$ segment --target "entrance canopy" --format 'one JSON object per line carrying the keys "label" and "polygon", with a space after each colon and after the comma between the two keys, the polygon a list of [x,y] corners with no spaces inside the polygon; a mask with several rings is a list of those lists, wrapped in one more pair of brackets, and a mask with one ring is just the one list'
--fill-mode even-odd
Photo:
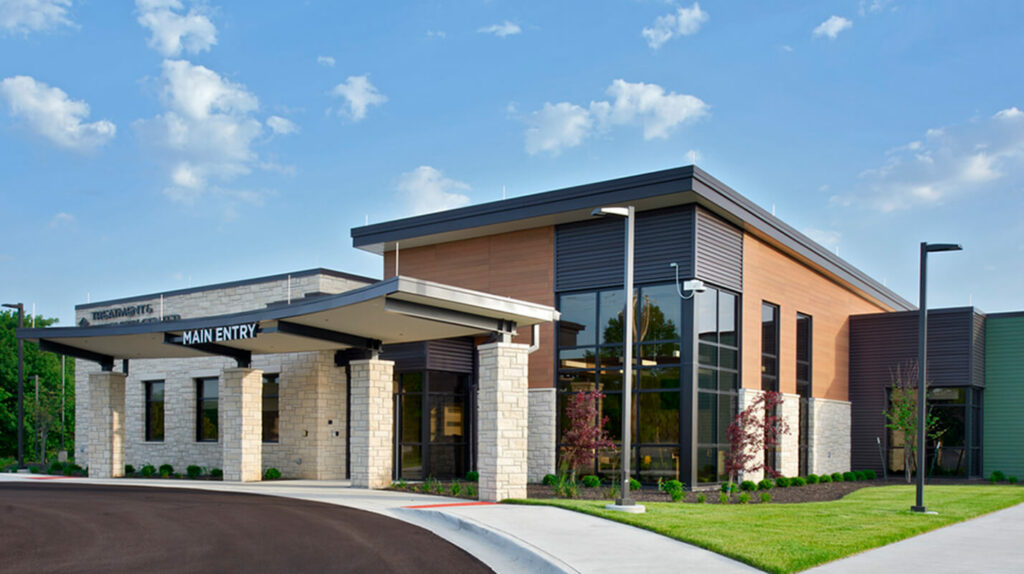
{"label": "entrance canopy", "polygon": [[330,350],[359,349],[376,352],[385,344],[410,342],[487,334],[512,335],[517,328],[557,320],[560,314],[552,307],[418,279],[399,276],[355,290],[238,313],[168,321],[103,326],[18,329],[17,338],[38,342],[43,350],[98,362],[109,371],[115,359],[184,358],[220,355],[236,359],[240,366],[248,366],[252,355]]}

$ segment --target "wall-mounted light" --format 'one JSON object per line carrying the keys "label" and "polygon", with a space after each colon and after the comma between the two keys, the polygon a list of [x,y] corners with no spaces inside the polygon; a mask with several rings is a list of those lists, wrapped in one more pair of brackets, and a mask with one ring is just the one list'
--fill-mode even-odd
{"label": "wall-mounted light", "polygon": [[[669,265],[675,269],[675,279],[677,291],[680,297],[684,299],[689,299],[693,297],[695,293],[704,293],[707,289],[703,281],[696,279],[689,279],[684,281],[680,287],[679,270],[678,263],[673,262]],[[689,295],[683,294],[688,291]]]}

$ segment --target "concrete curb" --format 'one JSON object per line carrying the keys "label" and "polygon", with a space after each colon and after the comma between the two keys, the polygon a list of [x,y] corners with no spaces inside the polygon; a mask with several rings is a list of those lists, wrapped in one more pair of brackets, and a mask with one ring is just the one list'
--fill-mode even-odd
{"label": "concrete curb", "polygon": [[421,521],[430,523],[446,528],[451,528],[474,537],[499,551],[504,557],[517,566],[521,567],[523,572],[531,572],[543,574],[580,574],[578,570],[554,556],[511,534],[471,519],[447,513],[443,511],[427,509],[397,508],[392,510],[413,522]]}

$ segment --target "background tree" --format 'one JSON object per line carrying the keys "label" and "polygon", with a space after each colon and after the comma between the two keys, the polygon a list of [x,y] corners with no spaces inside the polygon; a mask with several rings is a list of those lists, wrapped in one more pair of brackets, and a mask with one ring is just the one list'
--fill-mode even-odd
{"label": "background tree", "polygon": [[750,405],[737,414],[727,430],[727,436],[731,446],[725,457],[725,469],[728,474],[730,483],[735,482],[737,473],[763,470],[773,478],[780,475],[775,469],[765,464],[764,452],[777,447],[782,437],[790,432],[789,424],[778,413],[783,400],[783,394],[773,391],[767,391],[758,395]]}
{"label": "background tree", "polygon": [[562,464],[570,474],[570,480],[574,482],[577,469],[592,464],[599,449],[608,449],[614,446],[604,427],[608,421],[609,416],[600,416],[599,403],[606,396],[599,391],[577,392],[569,398],[566,408],[566,414],[569,424],[562,438]]}
{"label": "background tree", "polygon": [[[24,342],[24,371],[25,453],[27,461],[42,460],[41,453],[37,453],[35,437],[36,426],[34,421],[49,418],[50,422],[46,440],[46,452],[55,453],[60,447],[61,356],[40,351],[36,343]],[[6,310],[0,312],[0,457],[15,457],[17,453],[17,342],[14,334],[17,324],[17,313]],[[65,408],[67,428],[66,447],[69,453],[74,453],[74,388],[75,361],[69,357],[66,362],[66,401]],[[45,413],[41,413],[38,419],[35,415],[35,394],[34,375],[39,375],[40,385],[40,402]],[[35,327],[47,327],[57,323],[58,319],[35,316]],[[32,317],[25,316],[25,325],[32,325]]]}
{"label": "background tree", "polygon": [[[917,446],[918,400],[917,383],[919,375],[918,363],[914,361],[897,364],[896,370],[890,372],[891,387],[889,408],[883,412],[887,420],[887,428],[903,436],[904,466],[906,483],[912,483],[912,467],[914,463]],[[925,421],[925,435],[927,439],[938,440],[944,432],[939,428],[939,420],[928,411]],[[924,390],[928,391],[927,381]]]}

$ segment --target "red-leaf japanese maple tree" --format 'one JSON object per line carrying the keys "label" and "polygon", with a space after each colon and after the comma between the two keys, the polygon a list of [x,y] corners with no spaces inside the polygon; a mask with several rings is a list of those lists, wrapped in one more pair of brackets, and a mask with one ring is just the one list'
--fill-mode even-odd
{"label": "red-leaf japanese maple tree", "polygon": [[776,470],[765,464],[764,452],[777,446],[782,436],[789,433],[789,426],[778,413],[783,400],[782,394],[774,391],[767,391],[758,395],[751,404],[736,416],[727,431],[727,437],[730,443],[730,449],[725,458],[725,469],[729,476],[729,483],[735,482],[735,475],[740,472],[755,472],[762,469],[772,477],[780,476]]}
{"label": "red-leaf japanese maple tree", "polygon": [[610,448],[614,446],[604,427],[608,420],[608,416],[600,416],[599,405],[605,395],[599,391],[586,391],[572,395],[566,408],[566,414],[569,424],[562,437],[562,463],[570,473],[571,480],[575,481],[576,469],[594,462],[598,449]]}

